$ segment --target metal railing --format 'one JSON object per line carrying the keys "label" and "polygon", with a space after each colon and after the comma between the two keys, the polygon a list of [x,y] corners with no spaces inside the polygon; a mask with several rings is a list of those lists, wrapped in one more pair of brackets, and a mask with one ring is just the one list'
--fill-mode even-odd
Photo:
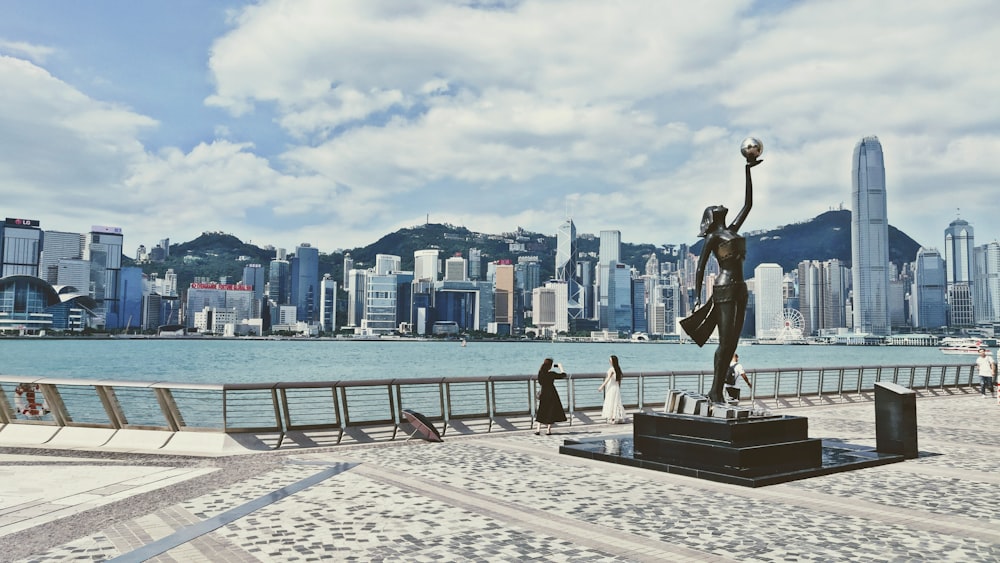
{"label": "metal railing", "polygon": [[[401,409],[418,411],[431,421],[441,423],[442,434],[456,421],[481,420],[491,432],[498,420],[521,419],[530,424],[536,405],[537,380],[533,375],[244,384],[197,384],[96,380],[0,375],[0,423],[7,425],[39,425],[92,428],[263,434],[279,433],[278,447],[287,432],[336,431],[339,444],[348,428],[391,426],[393,440],[402,422]],[[892,382],[915,390],[967,386],[977,382],[974,365],[908,365],[900,366],[874,366],[760,369],[747,372],[753,387],[743,399],[762,404],[797,398],[846,396],[873,392],[875,382]],[[662,407],[670,388],[706,393],[713,377],[708,371],[666,372],[627,373],[620,384],[625,409],[638,410]],[[555,381],[571,425],[578,414],[600,410],[604,396],[596,390],[604,374],[592,373]]]}

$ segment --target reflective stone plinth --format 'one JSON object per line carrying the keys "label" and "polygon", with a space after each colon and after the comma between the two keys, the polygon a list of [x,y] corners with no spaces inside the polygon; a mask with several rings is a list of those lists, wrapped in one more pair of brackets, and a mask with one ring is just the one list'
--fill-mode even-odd
{"label": "reflective stone plinth", "polygon": [[633,435],[589,440],[567,440],[560,449],[560,453],[746,486],[757,487],[821,475],[902,461],[903,455],[876,452],[873,448],[854,446],[835,441],[808,438],[808,421],[802,416],[775,416],[734,419],[660,413],[637,413],[634,417]]}

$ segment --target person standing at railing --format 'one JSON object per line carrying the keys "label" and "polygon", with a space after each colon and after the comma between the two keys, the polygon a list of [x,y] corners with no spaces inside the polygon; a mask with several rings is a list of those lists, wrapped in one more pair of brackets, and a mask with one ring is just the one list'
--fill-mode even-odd
{"label": "person standing at railing", "polygon": [[602,412],[602,417],[606,419],[608,423],[613,424],[624,422],[625,416],[625,412],[622,401],[620,389],[620,385],[623,375],[619,363],[619,358],[615,355],[610,355],[610,367],[607,372],[606,378],[599,387],[598,391],[604,390],[605,395]]}
{"label": "person standing at railing", "polygon": [[539,369],[537,379],[541,388],[538,397],[538,406],[535,417],[537,424],[535,434],[539,436],[543,423],[547,426],[547,435],[551,434],[552,423],[567,421],[565,411],[554,383],[555,379],[562,379],[568,376],[562,368],[562,364],[554,364],[552,358],[546,358]]}
{"label": "person standing at railing", "polygon": [[976,365],[978,369],[980,380],[980,392],[984,398],[988,398],[988,393],[993,394],[995,390],[994,387],[994,377],[996,374],[996,363],[985,348],[979,348],[979,356],[976,360]]}

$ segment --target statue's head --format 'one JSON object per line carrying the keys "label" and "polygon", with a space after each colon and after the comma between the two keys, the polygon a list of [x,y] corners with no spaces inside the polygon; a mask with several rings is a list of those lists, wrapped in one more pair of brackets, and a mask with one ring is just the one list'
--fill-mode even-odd
{"label": "statue's head", "polygon": [[709,231],[718,226],[724,225],[728,210],[724,205],[706,207],[700,225],[701,229],[698,237],[705,237]]}

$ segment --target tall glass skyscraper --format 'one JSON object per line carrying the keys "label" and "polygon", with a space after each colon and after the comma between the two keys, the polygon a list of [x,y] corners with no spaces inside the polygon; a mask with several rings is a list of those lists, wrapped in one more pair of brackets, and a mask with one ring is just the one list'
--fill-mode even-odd
{"label": "tall glass skyscraper", "polygon": [[290,298],[290,303],[296,306],[297,320],[311,324],[319,322],[319,250],[307,243],[303,243],[296,247],[295,255],[290,264],[291,275]]}
{"label": "tall glass skyscraper", "polygon": [[947,299],[950,309],[950,326],[971,326],[975,325],[973,299],[975,292],[973,281],[974,228],[966,221],[958,218],[950,223],[944,232],[945,242],[945,254],[944,259],[946,267]]}
{"label": "tall glass skyscraper", "polygon": [[121,318],[121,305],[119,292],[122,257],[123,234],[120,227],[93,226],[87,236],[83,259],[90,261],[90,295],[96,300],[98,316],[103,318],[103,325],[108,329],[124,328],[126,319]]}
{"label": "tall glass skyscraper", "polygon": [[605,230],[600,232],[599,252],[598,261],[599,315],[601,328],[615,328],[610,321],[609,300],[609,276],[614,263],[619,262],[620,258],[621,232],[617,230]]}
{"label": "tall glass skyscraper", "polygon": [[567,313],[571,319],[583,318],[584,314],[584,308],[585,291],[576,272],[578,251],[576,229],[572,219],[567,219],[557,230],[557,244],[555,268],[555,280],[567,282]]}
{"label": "tall glass skyscraper", "polygon": [[887,335],[890,331],[889,306],[889,262],[888,229],[884,163],[882,147],[877,137],[869,136],[860,140],[854,148],[852,171],[852,264],[854,332]]}
{"label": "tall glass skyscraper", "polygon": [[910,305],[911,324],[914,328],[931,329],[938,329],[946,325],[945,292],[946,282],[945,263],[937,249],[920,248],[915,259],[914,279],[911,290]]}
{"label": "tall glass skyscraper", "polygon": [[571,219],[567,219],[564,223],[559,226],[557,232],[557,243],[554,274],[556,279],[560,281],[568,281],[574,277],[575,265],[577,252],[576,231],[574,223]]}

